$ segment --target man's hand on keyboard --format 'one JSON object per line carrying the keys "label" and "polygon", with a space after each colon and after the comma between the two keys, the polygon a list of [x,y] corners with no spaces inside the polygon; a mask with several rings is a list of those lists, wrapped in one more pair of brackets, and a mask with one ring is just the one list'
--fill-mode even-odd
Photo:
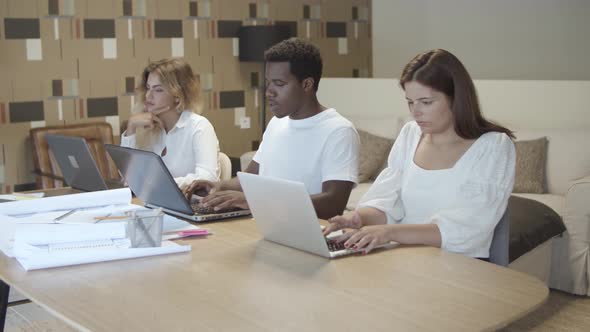
{"label": "man's hand on keyboard", "polygon": [[248,209],[248,205],[244,193],[240,191],[225,190],[219,191],[211,192],[200,201],[204,206],[213,207],[215,211],[221,211],[233,208]]}
{"label": "man's hand on keyboard", "polygon": [[193,194],[200,196],[206,196],[215,192],[219,191],[220,187],[220,182],[214,182],[203,180],[196,180],[181,190],[189,202]]}

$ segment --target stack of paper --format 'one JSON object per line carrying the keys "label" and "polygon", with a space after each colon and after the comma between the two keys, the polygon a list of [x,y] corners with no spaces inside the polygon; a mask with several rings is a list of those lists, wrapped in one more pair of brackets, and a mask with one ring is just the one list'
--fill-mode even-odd
{"label": "stack of paper", "polygon": [[[120,220],[99,221],[92,216],[109,214],[118,211],[141,208],[130,204],[131,195],[128,188],[105,191],[39,199],[32,201],[22,201],[0,204],[0,219],[0,248],[10,257],[15,257],[25,270],[29,270],[148,256],[190,251],[191,247],[187,245],[182,246],[170,241],[162,241],[162,247],[142,248],[130,248],[130,241],[126,238],[125,223]],[[78,220],[73,224],[55,222],[56,209],[62,216],[64,211],[82,211],[59,221]],[[185,222],[175,220],[168,230],[197,228]]]}

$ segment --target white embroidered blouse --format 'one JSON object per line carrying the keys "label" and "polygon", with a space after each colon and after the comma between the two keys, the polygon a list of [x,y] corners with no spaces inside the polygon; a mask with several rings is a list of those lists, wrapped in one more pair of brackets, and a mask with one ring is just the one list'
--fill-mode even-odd
{"label": "white embroidered blouse", "polygon": [[414,155],[421,136],[421,128],[413,121],[404,126],[396,140],[388,158],[388,167],[384,169],[361,200],[358,207],[372,207],[384,212],[389,223],[418,224],[432,223],[437,224],[441,234],[443,249],[473,257],[489,258],[489,249],[495,227],[505,211],[514,182],[515,168],[515,150],[513,142],[506,134],[495,132],[486,133],[477,139],[451,169],[427,170],[421,168],[414,163]]}

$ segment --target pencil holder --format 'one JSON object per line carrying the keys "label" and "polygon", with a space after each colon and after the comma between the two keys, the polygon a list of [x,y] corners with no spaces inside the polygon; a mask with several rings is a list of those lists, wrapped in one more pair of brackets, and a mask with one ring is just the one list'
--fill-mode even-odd
{"label": "pencil holder", "polygon": [[132,211],[128,212],[129,218],[126,226],[127,237],[130,239],[132,248],[152,247],[160,247],[162,239],[163,217],[164,214],[161,209],[152,210]]}

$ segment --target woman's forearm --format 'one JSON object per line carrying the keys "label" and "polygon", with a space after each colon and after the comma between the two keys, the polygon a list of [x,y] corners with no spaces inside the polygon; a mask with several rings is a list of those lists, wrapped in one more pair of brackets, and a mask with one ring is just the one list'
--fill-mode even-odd
{"label": "woman's forearm", "polygon": [[362,226],[378,225],[382,225],[387,224],[387,217],[385,213],[377,209],[370,207],[364,207],[356,210],[359,214],[362,222]]}
{"label": "woman's forearm", "polygon": [[426,245],[434,247],[441,247],[442,241],[440,230],[436,224],[396,224],[387,226],[389,229],[389,236],[390,240],[402,244],[415,244]]}

